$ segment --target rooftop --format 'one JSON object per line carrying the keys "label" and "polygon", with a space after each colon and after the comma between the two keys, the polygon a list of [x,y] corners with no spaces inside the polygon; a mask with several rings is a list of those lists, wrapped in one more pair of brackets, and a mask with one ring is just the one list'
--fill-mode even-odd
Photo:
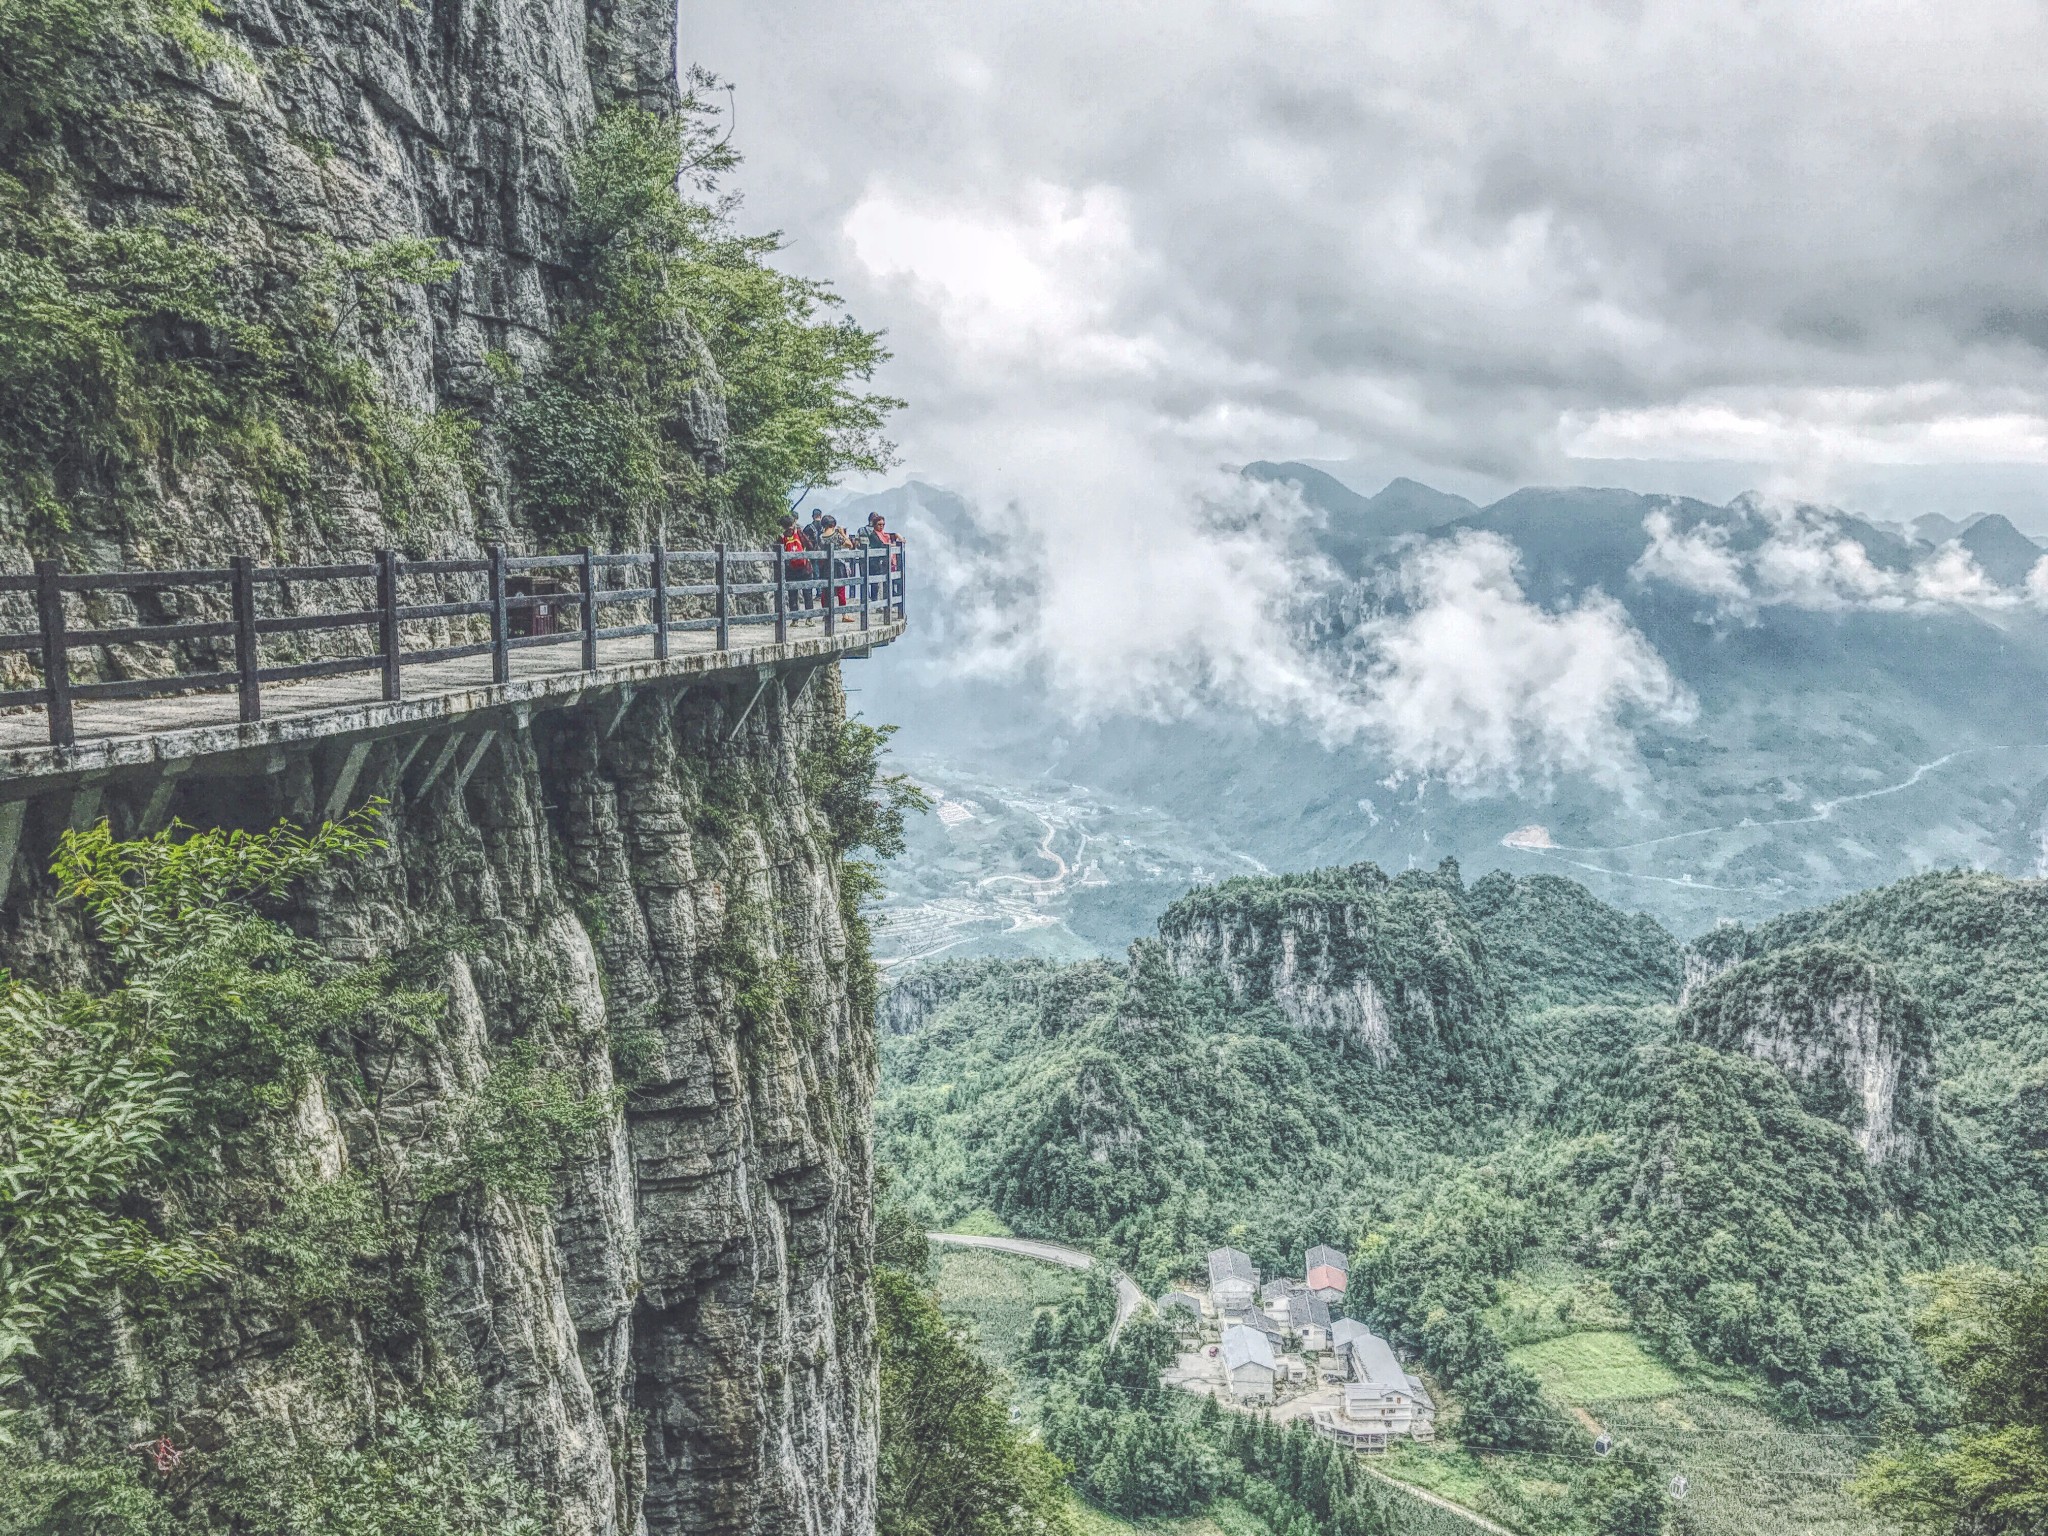
{"label": "rooftop", "polygon": [[1276,1368],[1276,1361],[1269,1341],[1264,1333],[1243,1325],[1234,1325],[1223,1332],[1221,1354],[1227,1370],[1235,1370],[1245,1366],[1259,1366],[1270,1370]]}

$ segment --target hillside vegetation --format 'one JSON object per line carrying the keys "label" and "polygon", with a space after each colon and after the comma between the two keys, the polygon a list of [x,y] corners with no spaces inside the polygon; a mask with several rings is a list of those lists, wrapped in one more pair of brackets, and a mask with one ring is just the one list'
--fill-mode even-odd
{"label": "hillside vegetation", "polygon": [[[1924,1274],[1958,1262],[2018,1273],[2041,1238],[2048,1183],[2037,1104],[2048,1049],[2038,977],[2048,973],[2048,904],[2038,886],[1975,875],[1929,877],[1750,931],[1722,929],[1687,953],[1654,923],[1610,909],[1567,881],[1490,876],[1468,887],[1452,865],[1390,877],[1369,866],[1209,887],[1176,904],[1124,964],[973,961],[918,970],[901,986],[884,1051],[878,1142],[915,1214],[936,1226],[985,1209],[1019,1233],[1092,1245],[1153,1291],[1198,1279],[1209,1247],[1241,1246],[1265,1274],[1298,1272],[1304,1247],[1329,1240],[1351,1253],[1350,1311],[1390,1335],[1446,1394],[1450,1435],[1402,1475],[1469,1483],[1497,1519],[1532,1531],[1605,1528],[1588,1447],[1598,1424],[1642,1451],[1646,1488],[1680,1468],[1700,1491],[1667,1517],[1703,1530],[1748,1530],[1742,1511],[1773,1508],[1801,1529],[1878,1530],[1843,1491],[1861,1456],[1888,1435],[1942,1435],[1958,1410],[1942,1354],[1923,1345]],[[1911,1154],[1883,1160],[1867,1131],[1880,1117]],[[1091,1473],[1086,1438],[1066,1442],[1084,1487]],[[1846,1085],[1890,1082],[1891,1098]]]}

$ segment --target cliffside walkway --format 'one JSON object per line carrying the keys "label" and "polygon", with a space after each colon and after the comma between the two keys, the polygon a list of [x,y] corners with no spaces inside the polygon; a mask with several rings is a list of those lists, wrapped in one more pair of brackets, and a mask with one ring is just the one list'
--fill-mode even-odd
{"label": "cliffside walkway", "polygon": [[87,573],[40,561],[33,575],[0,575],[0,605],[34,598],[34,627],[0,634],[0,653],[24,655],[41,681],[0,693],[0,784],[163,763],[337,736],[391,733],[478,711],[572,702],[593,690],[675,679],[756,680],[755,698],[778,671],[799,685],[815,666],[895,640],[907,622],[906,553],[900,544],[885,553],[700,550],[513,556],[496,547],[480,558],[409,561],[386,549],[365,563],[263,568],[242,557],[219,569]]}

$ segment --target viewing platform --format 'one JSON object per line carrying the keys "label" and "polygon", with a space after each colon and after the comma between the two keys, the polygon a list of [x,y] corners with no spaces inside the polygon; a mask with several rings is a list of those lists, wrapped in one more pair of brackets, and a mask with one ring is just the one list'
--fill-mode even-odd
{"label": "viewing platform", "polygon": [[[514,557],[497,548],[480,558],[409,561],[387,550],[363,564],[263,568],[241,558],[220,569],[78,573],[42,561],[33,575],[0,576],[0,593],[34,594],[37,628],[0,635],[0,652],[27,652],[43,673],[40,685],[0,694],[0,801],[42,794],[56,780],[192,767],[200,759],[418,731],[472,715],[547,709],[648,685],[736,684],[749,692],[733,729],[778,675],[794,695],[817,666],[889,643],[906,628],[906,554],[902,546],[835,552],[700,550]],[[164,674],[107,677],[108,670]]]}

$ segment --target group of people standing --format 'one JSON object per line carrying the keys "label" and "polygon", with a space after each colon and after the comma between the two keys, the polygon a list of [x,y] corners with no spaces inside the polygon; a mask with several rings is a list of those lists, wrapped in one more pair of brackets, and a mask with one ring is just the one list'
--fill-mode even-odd
{"label": "group of people standing", "polygon": [[[791,555],[823,551],[868,552],[862,566],[867,577],[869,601],[884,600],[887,596],[886,575],[899,569],[900,536],[888,530],[883,514],[871,511],[860,534],[841,526],[836,518],[814,507],[809,522],[801,525],[794,512],[782,515],[780,548]],[[787,573],[793,580],[808,580],[813,574],[812,561],[792,558],[787,563]],[[798,595],[797,606],[806,610],[818,605],[821,593],[805,587]],[[847,587],[838,586],[835,607],[847,605]],[[818,574],[824,574],[822,561]]]}

